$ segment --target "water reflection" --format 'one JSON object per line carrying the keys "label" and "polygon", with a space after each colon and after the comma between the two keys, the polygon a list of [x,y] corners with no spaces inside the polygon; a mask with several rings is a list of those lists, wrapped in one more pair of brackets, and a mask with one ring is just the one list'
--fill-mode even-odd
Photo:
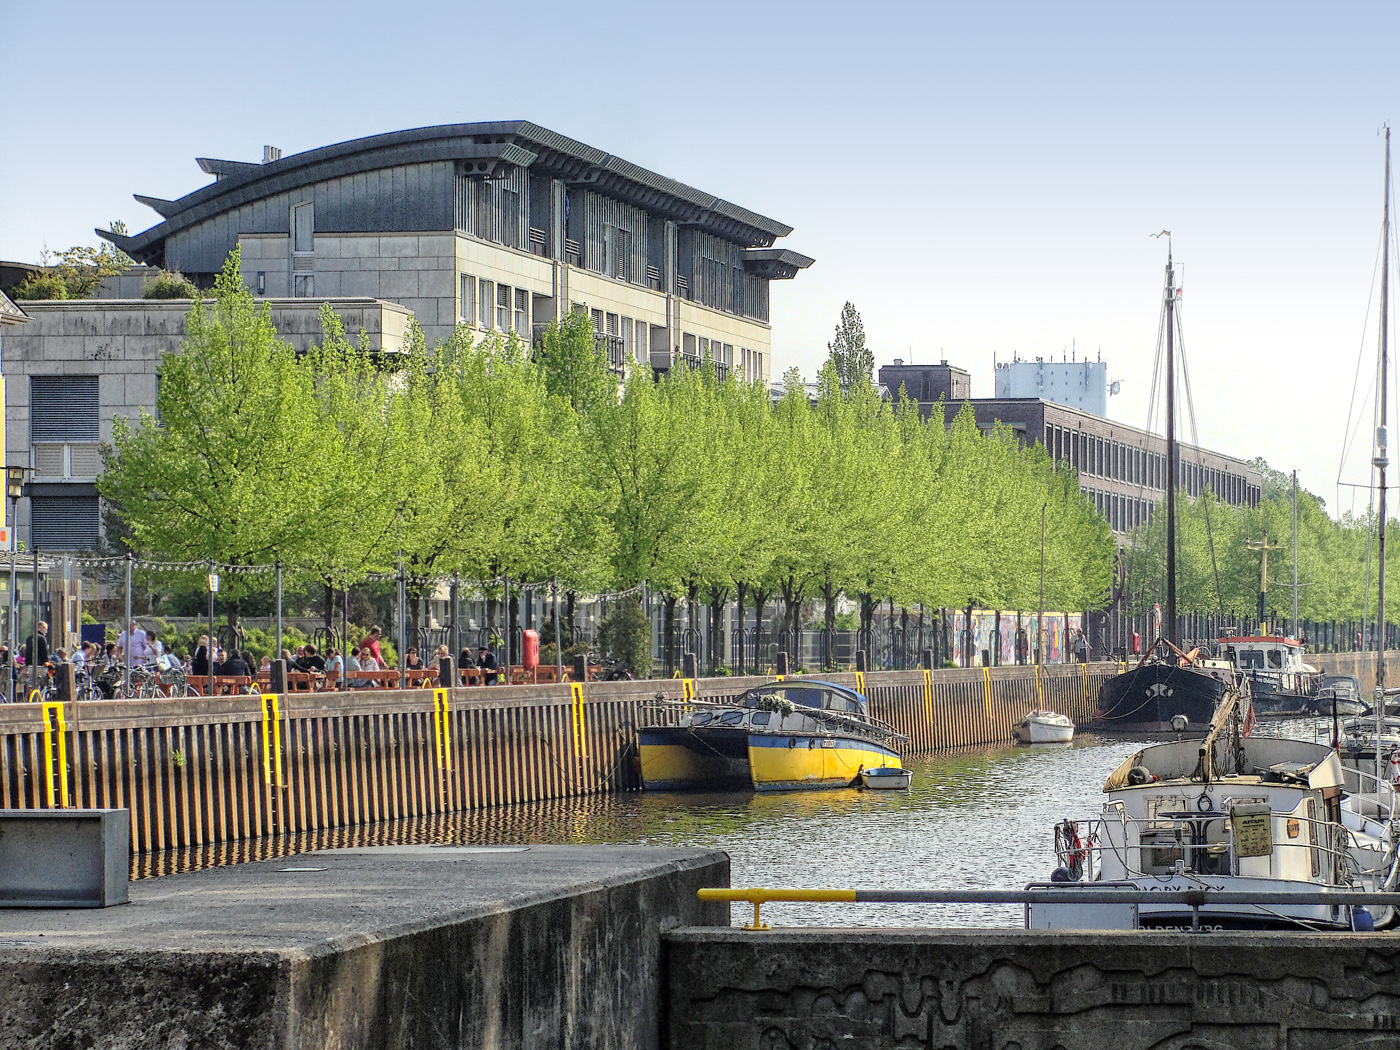
{"label": "water reflection", "polygon": [[[704,847],[723,850],[731,856],[733,885],[827,887],[1014,887],[1047,877],[1054,864],[1051,827],[1062,817],[1089,817],[1100,810],[1103,779],[1141,743],[1123,739],[1082,736],[1072,747],[977,750],[912,759],[913,784],[907,793],[848,790],[781,794],[690,794],[640,793],[560,800],[391,822],[369,827],[290,836],[136,857],[133,877],[288,855],[318,848],[394,843],[623,843]],[[1020,925],[1019,907],[829,904],[765,905],[766,920],[776,925]]]}

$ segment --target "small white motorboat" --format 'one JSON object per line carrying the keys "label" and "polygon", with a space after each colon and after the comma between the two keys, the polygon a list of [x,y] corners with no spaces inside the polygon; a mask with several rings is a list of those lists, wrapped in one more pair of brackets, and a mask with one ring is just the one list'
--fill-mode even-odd
{"label": "small white motorboat", "polygon": [[1067,743],[1072,741],[1075,727],[1071,719],[1064,715],[1046,709],[1037,709],[1026,714],[1016,726],[1014,732],[1015,739],[1020,743],[1027,744],[1052,743]]}
{"label": "small white motorboat", "polygon": [[864,769],[860,772],[861,783],[867,788],[875,790],[900,790],[910,788],[913,774],[911,770],[895,766],[887,766]]}

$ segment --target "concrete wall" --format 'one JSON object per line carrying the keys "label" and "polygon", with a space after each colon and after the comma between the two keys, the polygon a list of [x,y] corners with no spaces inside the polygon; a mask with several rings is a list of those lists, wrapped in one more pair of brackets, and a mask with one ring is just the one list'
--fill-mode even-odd
{"label": "concrete wall", "polygon": [[812,930],[753,932],[721,930],[676,930],[667,935],[668,1001],[667,1034],[671,1050],[869,1050],[897,1047],[968,1050],[1318,1050],[1400,1046],[1400,942],[1386,934],[1184,933],[975,930]]}
{"label": "concrete wall", "polygon": [[661,933],[678,925],[728,923],[728,906],[699,903],[697,888],[728,883],[728,859],[710,851],[626,847],[445,848],[410,846],[324,852],[132,883],[130,905],[98,911],[0,909],[0,1046],[305,1050],[600,1048],[653,1050],[661,1045],[663,991]]}

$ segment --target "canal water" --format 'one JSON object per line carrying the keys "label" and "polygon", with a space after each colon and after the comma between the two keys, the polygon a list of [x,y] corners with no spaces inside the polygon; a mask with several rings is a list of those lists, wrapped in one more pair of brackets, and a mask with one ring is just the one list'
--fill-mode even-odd
{"label": "canal water", "polygon": [[[462,844],[615,843],[702,847],[723,850],[731,857],[733,886],[836,888],[1016,888],[1047,879],[1054,866],[1053,826],[1064,817],[1086,819],[1099,813],[1105,776],[1144,742],[1081,734],[1072,746],[1002,748],[946,753],[907,760],[915,775],[909,791],[842,790],[770,794],[632,793],[557,800],[397,821],[369,827],[137,857],[132,868],[136,877],[342,846],[425,842]],[[780,926],[865,925],[1021,926],[1020,906],[790,903],[763,906],[765,921]],[[749,905],[734,905],[734,922],[748,921]]]}

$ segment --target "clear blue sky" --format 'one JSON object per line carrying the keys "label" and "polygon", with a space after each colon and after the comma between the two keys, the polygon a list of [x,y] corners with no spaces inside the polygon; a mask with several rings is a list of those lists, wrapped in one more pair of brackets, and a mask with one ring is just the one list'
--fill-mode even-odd
{"label": "clear blue sky", "polygon": [[[1399,114],[1395,54],[1400,7],[1394,4],[865,4],[780,3],[642,4],[248,3],[229,5],[5,2],[0,8],[0,91],[8,102],[0,163],[0,258],[36,260],[41,249],[96,242],[90,230],[119,218],[138,231],[157,220],[131,193],[175,198],[207,182],[194,156],[258,160],[265,142],[293,152],[398,128],[487,119],[529,119],[795,226],[786,242],[818,263],[773,292],[775,374],[792,365],[814,373],[845,299],[861,310],[877,361],[947,359],[972,371],[975,396],[991,396],[993,356],[1101,352],[1125,387],[1109,413],[1128,424],[1144,424],[1165,245],[1147,235],[1168,227],[1185,271],[1184,319],[1202,440],[1220,451],[1293,469],[1337,510],[1335,483],[1379,240],[1383,123]],[[1344,479],[1365,482],[1362,455]]]}

